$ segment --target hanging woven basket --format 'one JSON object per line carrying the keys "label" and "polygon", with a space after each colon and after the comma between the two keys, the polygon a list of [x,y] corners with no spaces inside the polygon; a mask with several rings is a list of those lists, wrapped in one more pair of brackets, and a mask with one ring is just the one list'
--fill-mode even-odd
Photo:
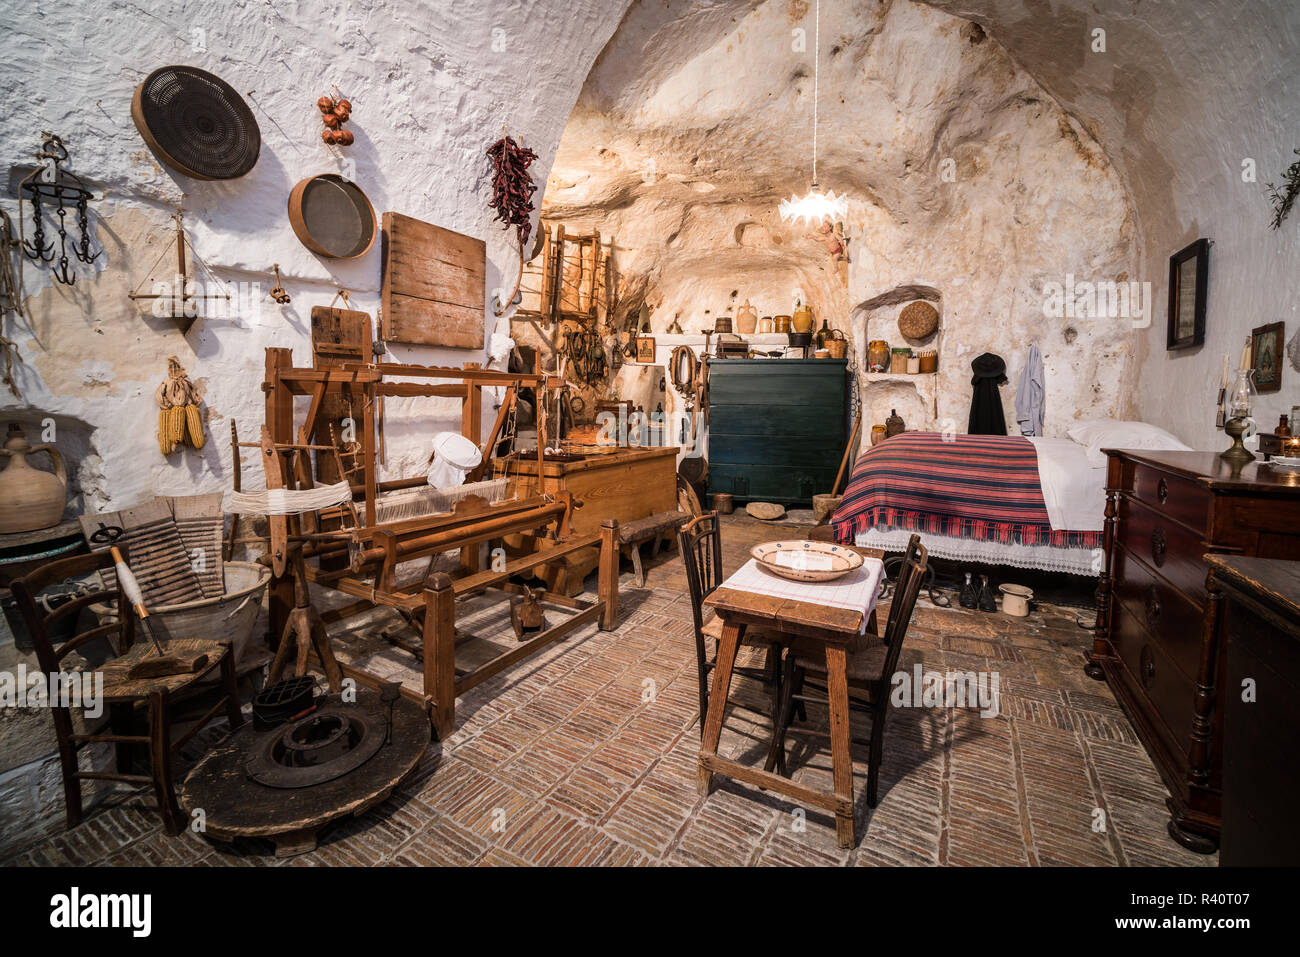
{"label": "hanging woven basket", "polygon": [[937,310],[929,302],[917,300],[907,305],[900,313],[898,319],[898,326],[901,333],[909,339],[924,339],[934,334],[938,327],[939,316]]}

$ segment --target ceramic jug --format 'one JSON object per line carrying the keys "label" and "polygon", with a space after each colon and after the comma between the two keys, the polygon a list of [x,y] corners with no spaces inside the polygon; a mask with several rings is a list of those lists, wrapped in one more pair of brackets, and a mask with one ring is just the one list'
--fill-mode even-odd
{"label": "ceramic jug", "polygon": [[884,340],[870,340],[868,347],[868,371],[876,373],[888,371],[890,359],[890,344]]}
{"label": "ceramic jug", "polygon": [[[56,449],[51,445],[29,446],[23,429],[17,424],[10,424],[6,443],[0,455],[9,459],[8,465],[0,474],[0,533],[10,533],[32,531],[57,525],[62,517],[66,501],[67,476],[64,461]],[[33,468],[27,461],[27,456],[48,451],[55,468],[53,474]]]}
{"label": "ceramic jug", "polygon": [[801,305],[794,310],[792,317],[792,327],[794,332],[799,333],[809,333],[813,331],[813,327],[814,321],[811,309],[805,305]]}
{"label": "ceramic jug", "polygon": [[736,320],[737,332],[742,335],[753,334],[757,328],[758,318],[757,309],[750,304],[748,298],[743,305],[736,310]]}

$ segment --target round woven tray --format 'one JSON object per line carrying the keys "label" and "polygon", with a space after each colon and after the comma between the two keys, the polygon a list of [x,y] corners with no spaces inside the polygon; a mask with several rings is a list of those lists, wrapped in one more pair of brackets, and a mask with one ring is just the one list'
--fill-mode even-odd
{"label": "round woven tray", "polygon": [[134,92],[131,110],[134,123],[149,147],[169,166],[191,177],[207,180],[237,179],[249,172],[257,161],[261,144],[259,127],[251,110],[234,88],[219,77],[198,68],[186,66],[165,66],[150,73]]}
{"label": "round woven tray", "polygon": [[937,330],[939,317],[937,311],[930,303],[923,301],[914,301],[903,308],[898,317],[898,326],[901,333],[906,337],[912,339],[924,339],[929,337]]}

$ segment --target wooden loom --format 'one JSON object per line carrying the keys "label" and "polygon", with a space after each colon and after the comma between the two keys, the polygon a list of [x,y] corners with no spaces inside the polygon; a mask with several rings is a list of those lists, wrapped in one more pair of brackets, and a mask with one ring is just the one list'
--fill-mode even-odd
{"label": "wooden loom", "polygon": [[[354,603],[322,614],[326,622],[338,621],[379,605],[393,608],[420,631],[423,663],[423,694],[404,687],[402,693],[427,709],[437,735],[444,739],[454,728],[455,698],[591,620],[603,630],[612,630],[617,622],[618,521],[605,520],[598,535],[572,536],[568,520],[575,505],[569,492],[533,496],[491,504],[471,495],[448,511],[395,521],[378,521],[377,504],[381,493],[426,486],[425,477],[379,482],[377,476],[376,407],[381,397],[441,397],[462,399],[462,434],[479,447],[483,386],[505,386],[508,390],[486,448],[494,446],[518,388],[553,389],[563,385],[557,377],[499,372],[471,367],[461,369],[363,362],[295,369],[289,349],[267,348],[265,378],[266,420],[261,443],[235,443],[261,449],[269,488],[306,489],[315,485],[310,452],[332,452],[335,467],[351,483],[355,502],[299,516],[271,514],[269,560],[275,576],[271,590],[271,634],[280,634],[294,606],[293,551],[316,561],[306,565],[307,580],[355,598]],[[594,545],[600,548],[598,600],[586,601],[550,592],[540,593],[542,601],[573,610],[572,615],[471,670],[455,669],[455,600],[495,589],[516,595],[523,590],[509,579]],[[327,399],[342,396],[362,412],[356,426],[358,450],[349,469],[334,445],[310,445]],[[545,537],[550,547],[511,561],[498,570],[479,568],[480,545],[513,533]],[[459,578],[438,572],[413,581],[398,581],[397,564],[454,550],[462,551]],[[344,676],[376,688],[381,680],[351,665],[339,664]],[[294,399],[301,395],[311,399],[303,422],[295,424]],[[451,381],[393,381],[389,378]],[[544,444],[538,441],[539,465]]]}

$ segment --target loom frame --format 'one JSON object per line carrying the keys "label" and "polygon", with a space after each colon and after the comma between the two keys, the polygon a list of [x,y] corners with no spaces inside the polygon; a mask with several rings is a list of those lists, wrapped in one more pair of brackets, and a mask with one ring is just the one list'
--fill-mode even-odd
{"label": "loom frame", "polygon": [[[274,571],[270,591],[270,634],[279,635],[293,605],[293,582],[289,567],[292,548],[302,547],[309,582],[354,598],[350,604],[321,614],[327,625],[381,605],[395,609],[421,633],[423,691],[402,685],[402,695],[424,707],[440,741],[455,729],[455,698],[593,620],[603,632],[618,627],[618,520],[606,519],[598,535],[573,536],[568,521],[575,504],[570,493],[531,496],[492,505],[471,496],[449,512],[377,524],[376,501],[380,492],[421,486],[425,478],[378,481],[376,402],[386,396],[459,398],[462,403],[462,434],[481,448],[482,387],[503,385],[509,390],[487,446],[494,445],[506,412],[520,388],[557,389],[566,386],[559,376],[498,372],[467,364],[465,369],[362,361],[326,367],[294,367],[290,348],[265,349],[265,422],[259,443],[269,487],[310,488],[318,481],[310,452],[338,449],[310,443],[325,397],[339,393],[361,398],[362,416],[357,426],[360,466],[347,471],[356,506],[364,510],[366,524],[359,528],[325,528],[343,515],[340,510],[269,517],[270,546],[266,559]],[[597,600],[583,600],[544,590],[540,600],[573,612],[561,621],[474,668],[458,670],[455,665],[455,600],[494,590],[509,598],[521,590],[510,578],[594,545],[600,548]],[[550,528],[553,546],[506,562],[502,570],[479,569],[479,545],[513,533],[543,534]],[[462,550],[458,578],[439,571],[417,581],[397,581],[397,564],[454,550]],[[339,663],[345,676],[374,689],[382,679],[352,665]],[[296,423],[294,399],[300,395],[311,398],[303,422]],[[538,465],[544,457],[545,421],[539,410]]]}

